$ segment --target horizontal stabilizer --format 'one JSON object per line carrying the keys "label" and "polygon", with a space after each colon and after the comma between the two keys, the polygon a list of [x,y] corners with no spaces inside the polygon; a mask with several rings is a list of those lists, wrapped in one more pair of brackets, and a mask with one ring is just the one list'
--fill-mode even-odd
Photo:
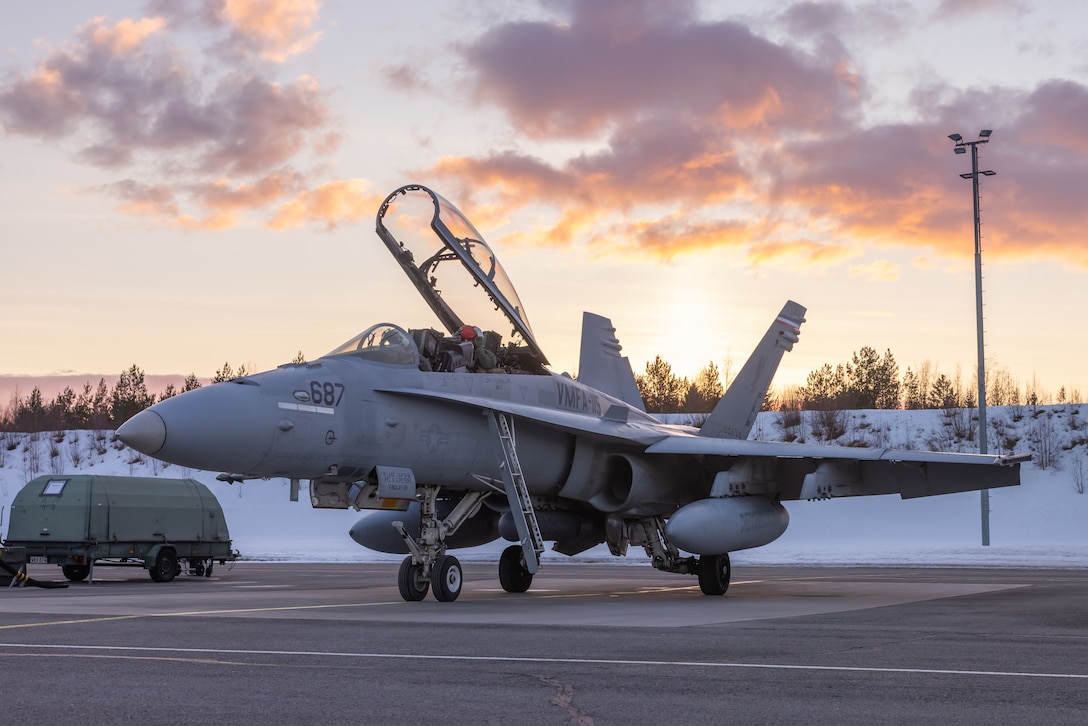
{"label": "horizontal stabilizer", "polygon": [[761,408],[784,352],[790,351],[798,340],[801,324],[805,322],[806,308],[792,301],[788,301],[771,325],[725,394],[699,431],[700,436],[718,438],[747,439],[757,415]]}
{"label": "horizontal stabilizer", "polygon": [[622,348],[615,334],[615,330],[610,319],[584,311],[583,318],[580,357],[577,375],[577,381],[644,411],[644,406],[629,360],[620,354]]}

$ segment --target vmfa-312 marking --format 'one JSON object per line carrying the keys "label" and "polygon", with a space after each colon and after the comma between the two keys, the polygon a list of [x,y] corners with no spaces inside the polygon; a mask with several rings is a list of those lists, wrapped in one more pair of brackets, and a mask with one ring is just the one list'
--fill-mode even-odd
{"label": "vmfa-312 marking", "polygon": [[500,556],[499,581],[509,593],[528,590],[546,541],[558,552],[572,555],[604,542],[618,556],[632,545],[644,547],[656,569],[697,576],[703,593],[724,594],[730,581],[729,553],[770,543],[785,531],[789,519],[781,501],[895,493],[907,498],[1019,484],[1019,459],[996,456],[846,448],[746,440],[782,356],[796,344],[806,310],[792,301],[785,304],[724,396],[701,428],[665,425],[644,411],[631,369],[608,318],[584,313],[578,380],[550,372],[516,291],[483,237],[454,206],[425,187],[408,185],[391,193],[377,213],[377,234],[438,318],[438,327],[404,328],[386,322],[375,325],[315,362],[289,365],[178,395],[136,415],[117,431],[122,441],[143,453],[184,466],[224,472],[221,479],[290,478],[293,499],[306,479],[313,507],[372,509],[349,532],[358,543],[379,551],[406,554],[397,579],[403,598],[420,601],[431,590],[439,601],[454,601],[461,591],[461,566],[449,550],[504,539],[513,542]]}

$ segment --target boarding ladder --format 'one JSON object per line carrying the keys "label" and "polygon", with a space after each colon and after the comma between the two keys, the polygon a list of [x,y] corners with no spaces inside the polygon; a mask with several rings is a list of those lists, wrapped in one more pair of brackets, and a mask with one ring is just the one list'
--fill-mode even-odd
{"label": "boarding ladder", "polygon": [[526,567],[529,573],[535,574],[539,566],[539,558],[544,549],[543,541],[526,483],[517,454],[513,424],[506,414],[498,411],[490,411],[489,418],[493,434],[497,436],[503,458],[500,465],[511,514],[514,519],[524,556]]}

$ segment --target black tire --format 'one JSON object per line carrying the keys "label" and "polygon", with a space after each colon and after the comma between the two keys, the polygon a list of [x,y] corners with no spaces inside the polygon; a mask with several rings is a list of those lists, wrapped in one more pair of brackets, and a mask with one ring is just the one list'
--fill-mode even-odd
{"label": "black tire", "polygon": [[698,561],[698,577],[701,591],[707,596],[720,596],[725,594],[729,586],[731,574],[731,567],[728,553],[717,555],[702,555]]}
{"label": "black tire", "polygon": [[168,582],[174,579],[180,571],[180,567],[174,550],[170,549],[161,549],[157,556],[155,562],[149,571],[152,580],[156,582]]}
{"label": "black tire", "polygon": [[530,588],[533,576],[525,566],[523,550],[522,545],[511,545],[504,550],[499,560],[499,578],[502,588],[509,593],[524,593]]}
{"label": "black tire", "polygon": [[199,577],[205,575],[205,563],[201,560],[190,560],[190,574]]}
{"label": "black tire", "polygon": [[461,591],[463,579],[460,563],[454,556],[446,555],[432,568],[431,583],[435,598],[441,602],[451,602],[457,599]]}
{"label": "black tire", "polygon": [[401,564],[398,575],[398,586],[403,599],[410,602],[424,600],[430,588],[430,582],[421,577],[422,565],[417,565],[412,562],[410,555]]}
{"label": "black tire", "polygon": [[85,580],[88,576],[90,572],[90,564],[84,564],[82,565],[62,565],[62,572],[65,578],[72,582],[80,582]]}

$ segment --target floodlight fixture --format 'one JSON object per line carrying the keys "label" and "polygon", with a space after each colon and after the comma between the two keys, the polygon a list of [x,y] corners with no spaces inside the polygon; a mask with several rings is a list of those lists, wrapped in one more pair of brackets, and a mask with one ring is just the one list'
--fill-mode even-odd
{"label": "floodlight fixture", "polygon": [[962,137],[959,133],[955,133],[950,135],[949,134],[948,138],[956,142],[962,141]]}
{"label": "floodlight fixture", "polygon": [[966,153],[966,149],[962,146],[956,146],[954,149],[954,153],[959,154],[964,154]]}
{"label": "floodlight fixture", "polygon": [[992,130],[990,129],[984,129],[979,132],[980,139],[981,138],[987,138],[992,134]]}

